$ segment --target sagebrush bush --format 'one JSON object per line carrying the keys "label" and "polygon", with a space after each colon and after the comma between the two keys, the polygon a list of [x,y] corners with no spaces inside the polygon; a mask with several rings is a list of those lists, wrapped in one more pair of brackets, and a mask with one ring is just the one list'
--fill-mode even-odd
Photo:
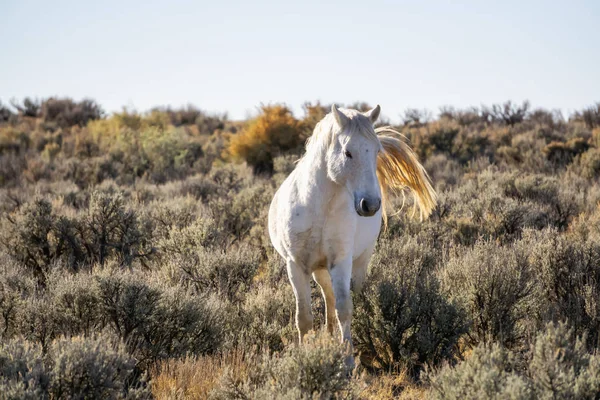
{"label": "sagebrush bush", "polygon": [[523,336],[522,328],[519,323],[528,316],[527,299],[533,290],[533,282],[525,254],[519,246],[499,246],[492,242],[478,242],[474,247],[463,252],[450,257],[446,266],[440,273],[443,288],[446,293],[466,310],[471,325],[467,339],[475,344],[482,343],[499,342],[505,345],[513,343]]}
{"label": "sagebrush bush", "polygon": [[577,160],[577,167],[576,171],[586,178],[591,179],[597,179],[600,175],[600,151],[598,148],[594,148],[587,151],[580,156]]}
{"label": "sagebrush bush", "polygon": [[53,305],[51,300],[48,295],[35,295],[28,298],[21,310],[21,317],[19,320],[18,332],[32,342],[40,344],[45,352],[47,351],[52,341],[59,336],[63,327],[59,325],[59,318]]}
{"label": "sagebrush bush", "polygon": [[26,299],[34,293],[35,289],[35,281],[28,276],[22,273],[17,265],[9,261],[5,263],[1,262],[3,268],[0,271],[0,336],[3,340],[7,340],[17,333],[21,324],[24,309],[26,306]]}
{"label": "sagebrush bush", "polygon": [[59,255],[60,250],[52,240],[51,233],[54,227],[55,218],[52,212],[52,206],[47,200],[39,199],[25,205],[12,216],[5,221],[2,227],[2,243],[6,252],[28,268],[39,282],[44,284],[47,272],[51,262]]}
{"label": "sagebrush bush", "polygon": [[239,299],[242,293],[249,288],[259,266],[260,254],[255,248],[246,244],[228,245],[222,235],[218,233],[215,222],[210,218],[202,218],[182,229],[174,228],[169,234],[169,238],[161,242],[160,248],[162,265],[171,281],[180,283],[193,288],[198,292],[210,292],[225,296],[229,300]]}
{"label": "sagebrush bush", "polygon": [[266,285],[262,285],[246,295],[238,323],[234,330],[235,334],[235,340],[239,342],[238,347],[249,348],[256,347],[274,352],[283,350],[285,344],[294,343],[298,337],[293,323],[294,319],[293,312],[295,308],[294,296],[289,285],[282,285],[274,290]]}
{"label": "sagebrush bush", "polygon": [[74,337],[69,339],[59,339],[54,342],[50,351],[51,362],[48,371],[51,377],[51,383],[49,388],[50,398],[145,398],[149,395],[144,387],[137,388],[135,373],[135,359],[125,351],[124,347],[120,344],[112,345],[107,337],[100,337],[93,339],[86,339],[79,337]]}
{"label": "sagebrush bush", "polygon": [[544,331],[539,333],[532,350],[532,356],[529,365],[529,372],[537,398],[567,398],[590,399],[598,398],[600,394],[600,355],[590,355],[587,350],[584,337],[576,337],[573,331],[564,323],[557,324],[549,323]]}
{"label": "sagebrush bush", "polygon": [[41,399],[64,398],[103,398],[126,399],[149,398],[148,385],[135,369],[135,359],[126,353],[122,345],[108,337],[86,338],[77,336],[72,338],[61,338],[52,342],[47,354],[43,354],[41,346],[19,339],[14,339],[0,344],[0,396],[4,399]]}
{"label": "sagebrush bush", "polygon": [[349,350],[347,346],[342,345],[337,341],[323,334],[308,339],[303,346],[292,346],[284,353],[280,355],[272,355],[266,354],[256,359],[257,364],[255,369],[249,371],[249,377],[243,381],[236,381],[230,371],[224,375],[219,385],[211,394],[210,399],[262,399],[271,398],[294,399],[335,398],[345,399],[358,398],[356,390],[349,376],[351,371],[345,362]]}
{"label": "sagebrush bush", "polygon": [[353,323],[354,343],[357,350],[362,354],[361,359],[366,365],[387,370],[406,368],[416,375],[425,365],[434,365],[453,356],[458,339],[465,331],[464,317],[460,312],[441,292],[440,286],[435,274],[436,254],[432,248],[411,238],[400,241],[380,241],[380,247],[372,263],[371,274],[361,295],[357,296]]}
{"label": "sagebrush bush", "polygon": [[498,399],[596,399],[600,394],[600,356],[588,354],[584,338],[575,336],[565,323],[549,323],[537,336],[527,360],[518,360],[517,356],[498,344],[477,346],[467,360],[454,367],[446,366],[427,377],[431,387],[430,397],[436,399],[479,399],[483,398]]}
{"label": "sagebrush bush", "polygon": [[79,102],[75,102],[68,98],[49,98],[41,103],[41,118],[47,123],[54,123],[58,126],[63,127],[70,127],[75,125],[84,126],[91,120],[95,120],[101,118],[103,114],[101,107],[94,101],[89,99],[85,99]]}
{"label": "sagebrush bush", "polygon": [[51,297],[52,311],[57,319],[57,328],[65,336],[73,336],[82,335],[88,338],[103,328],[104,324],[102,310],[102,305],[98,283],[94,276],[87,274],[75,274],[71,276],[67,275],[62,271],[58,271],[51,276],[49,290]]}
{"label": "sagebrush bush", "polygon": [[524,243],[529,249],[528,258],[536,278],[535,293],[535,301],[532,305],[533,321],[539,329],[549,321],[566,320],[575,328],[577,334],[586,333],[591,344],[598,346],[600,338],[600,324],[598,308],[598,295],[600,291],[600,241],[593,236],[586,239],[575,235],[568,237],[561,235],[555,230],[547,230],[539,232],[530,231],[524,239]]}
{"label": "sagebrush bush", "polygon": [[151,255],[153,250],[148,244],[146,227],[142,224],[135,211],[126,207],[121,193],[112,194],[96,191],[91,194],[88,209],[77,216],[63,216],[55,214],[51,203],[44,199],[37,199],[22,206],[3,222],[3,229],[0,239],[5,251],[30,270],[41,285],[45,285],[50,266],[61,261],[76,271],[85,263],[98,263],[103,266],[109,257],[117,260],[119,264],[127,266],[137,260],[144,259]]}
{"label": "sagebrush bush", "polygon": [[40,346],[21,339],[7,340],[0,343],[0,392],[3,398],[10,399],[33,399],[48,398],[47,393],[50,383],[50,375],[46,369],[43,360],[42,350]]}
{"label": "sagebrush bush", "polygon": [[100,276],[98,280],[103,318],[112,332],[122,339],[131,353],[135,354],[139,361],[149,365],[162,358],[175,355],[212,353],[217,350],[223,339],[224,321],[221,316],[218,302],[208,295],[201,297],[193,296],[181,288],[167,288],[149,284],[135,275],[124,273]]}
{"label": "sagebrush bush", "polygon": [[446,366],[429,379],[431,390],[429,397],[433,399],[455,400],[476,399],[530,399],[534,398],[529,382],[515,373],[515,361],[513,355],[497,343],[488,347],[481,345],[474,349],[468,359],[453,367]]}

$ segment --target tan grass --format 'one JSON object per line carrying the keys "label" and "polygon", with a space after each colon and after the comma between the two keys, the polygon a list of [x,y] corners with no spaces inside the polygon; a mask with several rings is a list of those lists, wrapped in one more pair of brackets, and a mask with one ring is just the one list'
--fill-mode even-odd
{"label": "tan grass", "polygon": [[405,371],[395,374],[385,374],[374,376],[367,375],[362,377],[365,387],[360,393],[360,399],[379,400],[389,399],[412,400],[422,400],[427,398],[428,391],[426,387],[419,385],[412,381]]}
{"label": "tan grass", "polygon": [[193,357],[187,357],[183,359],[172,359],[164,361],[152,371],[152,393],[155,398],[167,400],[178,399],[206,399],[211,391],[218,383],[226,368],[232,372],[237,380],[245,380],[248,374],[248,368],[243,351],[239,350],[220,355]]}

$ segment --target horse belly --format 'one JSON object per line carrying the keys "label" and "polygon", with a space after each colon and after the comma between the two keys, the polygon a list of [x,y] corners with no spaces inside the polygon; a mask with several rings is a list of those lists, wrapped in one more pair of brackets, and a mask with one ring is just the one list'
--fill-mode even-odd
{"label": "horse belly", "polygon": [[354,242],[354,250],[353,255],[355,259],[357,258],[368,249],[371,249],[380,232],[382,220],[381,215],[381,210],[371,217],[358,217],[357,220]]}

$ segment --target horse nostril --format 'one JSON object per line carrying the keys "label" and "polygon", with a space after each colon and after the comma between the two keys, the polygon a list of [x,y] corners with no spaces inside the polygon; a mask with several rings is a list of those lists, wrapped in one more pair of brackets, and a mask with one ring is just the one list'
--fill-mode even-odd
{"label": "horse nostril", "polygon": [[366,200],[363,197],[360,202],[360,207],[363,212],[367,213],[371,210],[369,210],[369,206]]}

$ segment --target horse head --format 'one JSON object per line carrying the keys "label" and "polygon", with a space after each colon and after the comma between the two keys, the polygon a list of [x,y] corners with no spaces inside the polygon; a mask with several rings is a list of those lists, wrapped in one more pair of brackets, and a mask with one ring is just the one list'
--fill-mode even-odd
{"label": "horse head", "polygon": [[373,128],[373,124],[378,118],[380,111],[379,105],[364,114],[354,110],[340,110],[333,104],[331,114],[334,119],[332,140],[327,152],[327,169],[328,177],[333,181],[346,187],[353,197],[355,209],[359,216],[368,217],[373,216],[380,210],[382,202],[382,195],[377,176],[377,157],[382,148]]}

